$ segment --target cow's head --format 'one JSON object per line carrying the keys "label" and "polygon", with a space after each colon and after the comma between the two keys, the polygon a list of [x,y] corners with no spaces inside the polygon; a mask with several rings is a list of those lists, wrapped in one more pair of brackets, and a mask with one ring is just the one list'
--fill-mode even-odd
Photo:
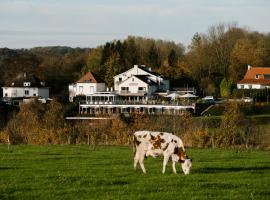
{"label": "cow's head", "polygon": [[192,166],[192,159],[189,159],[186,153],[182,147],[176,147],[174,151],[174,154],[176,154],[178,161],[179,162],[181,163],[182,169],[185,175],[189,174],[190,172],[190,170]]}
{"label": "cow's head", "polygon": [[188,175],[190,172],[192,165],[192,159],[185,159],[185,160],[181,162],[182,169],[185,175]]}

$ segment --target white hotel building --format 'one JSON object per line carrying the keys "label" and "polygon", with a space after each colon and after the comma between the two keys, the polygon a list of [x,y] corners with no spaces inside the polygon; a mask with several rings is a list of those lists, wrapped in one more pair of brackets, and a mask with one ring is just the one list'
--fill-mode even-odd
{"label": "white hotel building", "polygon": [[[86,99],[85,102],[81,102],[79,106],[79,113],[102,114],[107,114],[129,112],[140,112],[150,114],[181,114],[187,109],[196,110],[194,105],[187,106],[172,104],[168,105],[168,104],[157,103],[157,99],[168,94],[170,87],[170,81],[165,77],[152,71],[144,66],[133,65],[134,67],[114,77],[114,89],[105,89],[105,84],[101,87],[97,87],[98,81],[91,81],[89,82],[94,83],[95,87],[89,85],[88,79],[82,81],[78,81],[74,84],[69,85],[69,94],[70,102],[76,95],[85,95]],[[96,88],[86,92],[85,88],[89,89],[89,87],[93,87]],[[80,80],[84,79],[83,76]]]}

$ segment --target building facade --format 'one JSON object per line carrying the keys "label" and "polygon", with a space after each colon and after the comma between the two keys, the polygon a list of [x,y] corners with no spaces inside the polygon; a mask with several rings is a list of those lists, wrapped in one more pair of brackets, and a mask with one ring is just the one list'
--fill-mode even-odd
{"label": "building facade", "polygon": [[92,73],[90,71],[83,76],[76,82],[72,84],[69,85],[69,101],[72,102],[74,97],[83,95],[84,96],[92,95],[96,93],[97,92],[102,92],[106,90],[105,83]]}
{"label": "building facade", "polygon": [[170,88],[170,81],[165,77],[157,73],[153,72],[150,68],[145,68],[147,67],[143,66],[134,65],[134,67],[114,77],[114,89],[117,94],[124,97],[142,98],[146,100],[150,98],[155,92],[165,91],[165,92],[169,90]]}
{"label": "building facade", "polygon": [[270,67],[253,67],[249,65],[245,75],[244,78],[237,83],[237,88],[240,89],[261,89],[270,88]]}
{"label": "building facade", "polygon": [[7,85],[2,87],[3,91],[3,98],[11,98],[9,99],[16,98],[29,98],[34,97],[45,98],[49,98],[49,87],[46,86],[44,81],[42,81],[34,75],[32,74],[22,73],[24,74],[20,74],[15,78]]}

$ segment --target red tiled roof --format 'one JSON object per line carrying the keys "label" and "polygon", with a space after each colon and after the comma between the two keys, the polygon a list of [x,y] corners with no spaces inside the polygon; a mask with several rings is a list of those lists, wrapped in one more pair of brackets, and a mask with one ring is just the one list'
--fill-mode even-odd
{"label": "red tiled roof", "polygon": [[[270,77],[270,67],[250,67],[252,68],[248,69],[244,77],[241,81],[237,82],[240,84],[257,84],[266,85],[270,85],[270,79],[265,79],[264,75],[269,75]],[[260,76],[257,78],[255,78],[257,74],[258,75]]]}
{"label": "red tiled roof", "polygon": [[95,77],[94,76],[90,71],[87,73],[78,80],[77,83],[101,83],[102,81]]}
{"label": "red tiled roof", "polygon": [[258,74],[262,75],[265,74],[270,74],[270,67],[251,67],[248,71],[247,69],[246,75],[245,73],[244,79],[255,79],[255,75]]}

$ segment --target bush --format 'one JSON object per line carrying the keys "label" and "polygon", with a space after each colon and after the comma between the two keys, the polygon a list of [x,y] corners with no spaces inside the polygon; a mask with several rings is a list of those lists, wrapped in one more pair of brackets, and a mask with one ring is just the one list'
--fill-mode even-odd
{"label": "bush", "polygon": [[[132,143],[132,134],[136,131],[140,130],[161,131],[172,133],[179,136],[183,141],[186,146],[199,147],[228,147],[239,146],[248,148],[259,146],[264,142],[263,137],[266,133],[268,129],[261,127],[254,127],[249,124],[254,124],[254,119],[246,119],[244,114],[239,111],[242,104],[232,103],[225,104],[225,111],[222,119],[218,118],[206,117],[195,118],[191,115],[187,113],[181,116],[173,115],[146,115],[138,113],[134,113],[127,117],[121,116],[104,120],[89,120],[65,121],[63,113],[62,105],[56,101],[52,101],[51,103],[46,105],[36,102],[29,104],[21,105],[19,113],[10,121],[7,126],[0,134],[0,143],[7,143],[8,137],[12,144],[86,144],[94,146],[100,144],[123,145],[127,145]],[[263,145],[267,146],[267,143]]]}

